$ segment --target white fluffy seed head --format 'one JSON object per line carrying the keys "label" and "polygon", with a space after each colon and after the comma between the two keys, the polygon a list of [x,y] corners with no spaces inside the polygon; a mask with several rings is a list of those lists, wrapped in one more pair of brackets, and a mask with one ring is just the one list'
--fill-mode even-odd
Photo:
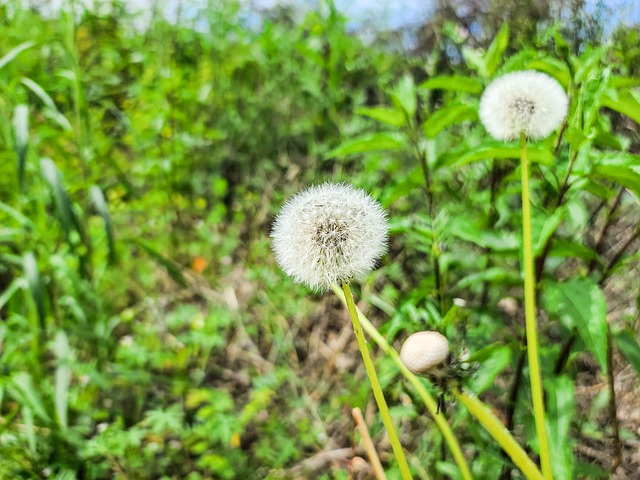
{"label": "white fluffy seed head", "polygon": [[421,331],[413,334],[407,338],[401,349],[400,356],[402,361],[409,370],[416,374],[430,373],[428,371],[442,364],[447,360],[449,353],[449,347],[447,338],[435,331]]}
{"label": "white fluffy seed head", "polygon": [[568,99],[566,93],[558,82],[546,74],[535,71],[521,71],[507,74],[494,80],[486,89],[481,97],[479,115],[483,124],[492,137],[498,140],[513,140],[518,138],[523,131],[527,138],[535,140],[544,138],[551,134],[562,122],[566,116],[568,107]]}
{"label": "white fluffy seed head", "polygon": [[330,288],[333,283],[338,284],[362,277],[373,269],[377,261],[386,252],[388,239],[387,216],[382,207],[364,191],[345,184],[326,183],[318,186],[313,186],[300,192],[287,201],[276,218],[271,234],[276,259],[281,268],[298,283],[303,283],[315,290],[323,291]]}

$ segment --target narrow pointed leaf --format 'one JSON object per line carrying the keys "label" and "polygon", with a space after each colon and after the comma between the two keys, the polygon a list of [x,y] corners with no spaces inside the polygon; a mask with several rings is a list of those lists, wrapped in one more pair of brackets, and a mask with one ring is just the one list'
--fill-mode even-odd
{"label": "narrow pointed leaf", "polygon": [[21,104],[15,107],[13,114],[13,123],[14,149],[16,153],[18,161],[18,179],[20,187],[22,188],[24,180],[29,141],[29,110],[27,105]]}
{"label": "narrow pointed leaf", "polygon": [[116,260],[115,244],[112,225],[107,203],[102,191],[98,186],[94,185],[89,190],[90,197],[96,211],[103,221],[107,238],[109,254],[109,262],[113,264]]}

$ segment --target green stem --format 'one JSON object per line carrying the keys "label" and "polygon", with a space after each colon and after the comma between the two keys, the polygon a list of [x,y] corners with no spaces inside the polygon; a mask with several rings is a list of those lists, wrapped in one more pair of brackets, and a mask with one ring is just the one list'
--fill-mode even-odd
{"label": "green stem", "polygon": [[390,442],[402,476],[403,480],[412,479],[408,464],[397,434],[393,425],[392,419],[379,382],[364,336],[355,304],[348,284],[343,282],[342,286],[345,300],[352,322],[358,345],[372,388],[383,422],[388,434]]}
{"label": "green stem", "polygon": [[[446,420],[443,415],[437,414],[437,403],[429,393],[419,379],[406,368],[399,355],[388,343],[384,338],[363,314],[356,308],[356,314],[360,325],[380,348],[395,362],[407,380],[414,386],[425,405],[434,419],[444,438],[462,474],[463,480],[471,480],[472,477],[463,455],[459,444]],[[347,302],[345,296],[339,288],[334,285],[333,290],[346,305]]]}
{"label": "green stem", "polygon": [[484,427],[499,444],[525,476],[528,480],[544,480],[544,478],[535,464],[528,456],[505,427],[493,414],[485,404],[476,397],[467,394],[456,389],[452,389],[453,394]]}
{"label": "green stem", "polygon": [[531,206],[529,192],[529,176],[525,134],[521,133],[520,139],[521,147],[523,232],[524,291],[526,332],[528,359],[530,371],[530,377],[535,424],[538,438],[541,466],[544,478],[548,480],[552,479],[552,473],[545,422],[545,416],[541,375],[539,362],[535,297],[534,263],[531,226]]}

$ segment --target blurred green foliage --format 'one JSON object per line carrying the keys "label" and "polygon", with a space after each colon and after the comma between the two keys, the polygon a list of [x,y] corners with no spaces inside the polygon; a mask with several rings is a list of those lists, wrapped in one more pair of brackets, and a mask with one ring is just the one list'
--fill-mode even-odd
{"label": "blurred green foliage", "polygon": [[[574,361],[589,351],[595,360],[592,369],[608,375],[607,331],[613,330],[613,345],[638,372],[640,354],[632,309],[607,324],[607,284],[637,284],[637,199],[640,194],[638,31],[621,28],[610,43],[594,46],[566,42],[562,27],[551,25],[527,36],[502,23],[485,46],[465,41],[454,28],[443,28],[442,45],[455,44],[461,56],[448,58],[437,48],[413,57],[370,45],[347,33],[346,22],[331,5],[300,18],[284,9],[253,30],[244,23],[239,3],[211,2],[190,21],[168,22],[157,7],[145,28],[116,1],[103,11],[61,12],[53,19],[13,2],[0,5],[0,351],[0,478],[274,478],[295,476],[290,469],[323,450],[353,445],[347,405],[365,407],[371,400],[349,334],[349,324],[335,299],[311,297],[277,271],[267,237],[273,212],[298,187],[327,179],[348,181],[371,192],[391,211],[392,239],[390,255],[359,291],[389,341],[429,327],[446,333],[457,350],[467,347],[482,366],[467,388],[486,395],[524,442],[533,436],[525,382],[520,385],[523,325],[518,306],[521,297],[518,185],[516,145],[491,143],[477,120],[477,104],[484,85],[501,72],[534,68],[554,76],[569,92],[573,107],[560,135],[530,147],[534,163],[534,234],[543,309],[542,352],[553,443],[562,454],[557,478],[600,475],[601,471],[574,455],[571,446],[582,441],[602,441],[607,420],[605,401],[579,411],[573,397],[578,369]],[[441,439],[386,358],[379,361],[382,380],[417,474],[456,478],[452,459],[440,456]],[[464,410],[449,412],[478,478],[497,477],[508,462]],[[347,466],[337,463],[307,477],[346,478]],[[382,425],[370,415],[372,433],[380,441]],[[638,302],[636,288],[615,301]],[[610,249],[606,239],[623,238]]]}

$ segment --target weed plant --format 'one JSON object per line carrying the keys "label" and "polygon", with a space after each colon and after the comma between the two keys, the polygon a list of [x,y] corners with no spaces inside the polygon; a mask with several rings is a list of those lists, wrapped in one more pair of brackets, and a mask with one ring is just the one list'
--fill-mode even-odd
{"label": "weed plant", "polygon": [[[271,252],[270,227],[281,205],[304,186],[342,181],[367,191],[389,214],[389,250],[369,276],[351,283],[361,322],[383,394],[411,473],[415,478],[605,478],[618,468],[634,473],[630,450],[635,434],[614,387],[622,368],[640,374],[638,335],[639,139],[640,107],[637,32],[622,28],[611,42],[574,50],[561,34],[568,25],[550,26],[525,42],[505,23],[486,49],[467,44],[455,28],[444,28],[442,41],[455,46],[460,55],[444,63],[440,49],[419,59],[362,43],[332,6],[297,17],[285,9],[248,29],[238,2],[213,2],[170,23],[156,7],[145,25],[115,0],[88,10],[72,3],[50,17],[10,0],[0,7],[0,478],[100,479],[105,478],[347,478],[356,467],[357,440],[346,407],[360,407],[388,479],[401,477],[366,381],[346,312],[332,295],[318,295],[294,283],[278,268]],[[537,302],[538,354],[544,415],[533,414],[523,289],[521,143],[491,139],[480,120],[480,96],[497,77],[532,69],[555,79],[568,96],[567,118],[545,138],[527,142],[533,295]],[[446,391],[406,370],[396,352],[411,333],[436,329],[448,338],[451,351],[476,369]],[[539,467],[541,417],[548,437],[551,470]],[[595,444],[606,456],[593,459],[583,446]],[[600,393],[584,397],[585,377]],[[438,413],[435,399],[444,392],[446,408]]]}

